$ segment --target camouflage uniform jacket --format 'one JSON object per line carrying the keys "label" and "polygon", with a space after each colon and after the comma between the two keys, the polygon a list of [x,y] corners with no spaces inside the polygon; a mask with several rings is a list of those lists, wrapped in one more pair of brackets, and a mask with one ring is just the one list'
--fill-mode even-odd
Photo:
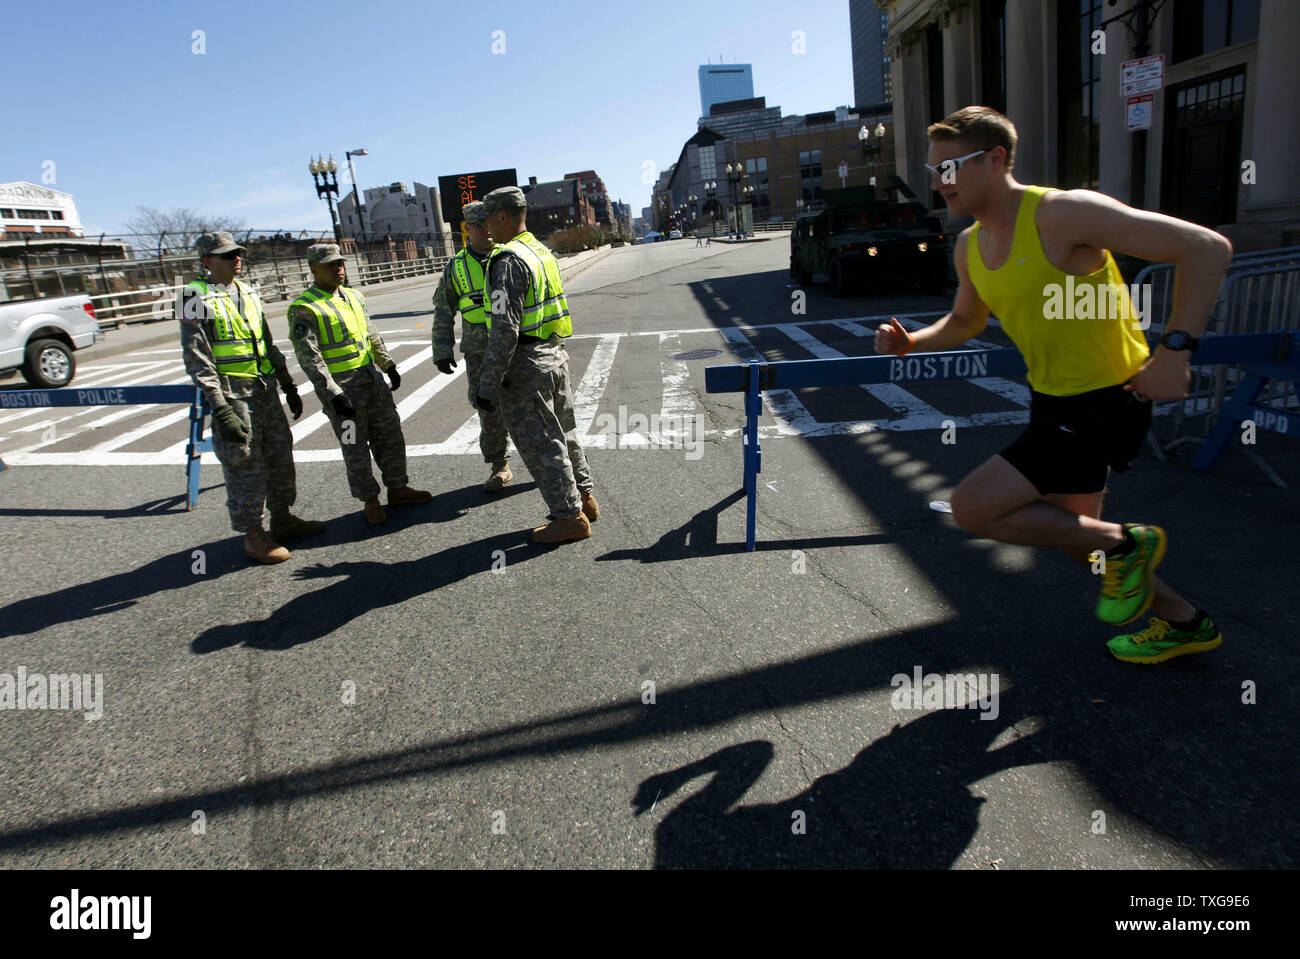
{"label": "camouflage uniform jacket", "polygon": [[[290,338],[293,343],[298,361],[319,395],[330,397],[342,395],[348,385],[370,378],[383,383],[379,370],[387,371],[395,365],[379,333],[369,326],[367,317],[367,336],[374,358],[371,364],[337,374],[331,374],[320,350],[317,322],[314,316],[300,308],[295,310],[291,307],[289,315]],[[314,283],[309,289],[328,292]]]}
{"label": "camouflage uniform jacket", "polygon": [[[496,401],[503,379],[510,379],[516,370],[522,379],[529,379],[532,373],[554,370],[568,361],[562,338],[557,334],[544,341],[533,336],[520,334],[524,304],[531,281],[531,274],[527,264],[511,251],[499,252],[493,261],[484,296],[491,309],[491,332],[480,379],[479,395],[489,400]],[[504,292],[504,296],[493,295],[498,291]]]}
{"label": "camouflage uniform jacket", "polygon": [[[450,261],[445,268],[433,297],[434,315],[432,327],[433,363],[453,359],[454,333],[454,319],[458,310],[459,296],[452,278],[452,265]],[[489,334],[486,324],[465,323],[462,317],[462,335],[460,345],[461,353],[482,353],[488,348]],[[482,266],[489,254],[479,254],[467,246],[468,255],[474,257]]]}
{"label": "camouflage uniform jacket", "polygon": [[[285,357],[274,344],[268,319],[263,313],[263,336],[260,343],[254,343],[255,351],[269,359],[273,368],[271,373],[253,377],[229,376],[218,372],[211,343],[215,336],[212,310],[194,290],[183,289],[176,300],[176,317],[180,321],[182,354],[186,371],[203,391],[210,407],[215,410],[228,405],[228,400],[243,398],[268,390],[274,390],[276,380],[286,392],[295,386],[288,371]],[[229,293],[237,308],[243,313],[243,296],[233,282],[229,287]]]}

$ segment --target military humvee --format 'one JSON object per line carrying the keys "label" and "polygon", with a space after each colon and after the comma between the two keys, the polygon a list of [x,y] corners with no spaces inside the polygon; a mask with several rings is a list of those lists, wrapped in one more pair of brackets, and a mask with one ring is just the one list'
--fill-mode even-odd
{"label": "military humvee", "polygon": [[876,281],[912,281],[936,293],[948,282],[948,251],[940,220],[930,216],[904,181],[890,174],[881,197],[873,186],[824,190],[825,208],[800,215],[791,236],[790,276],[804,286],[812,282],[815,273],[826,276],[834,296],[845,296]]}

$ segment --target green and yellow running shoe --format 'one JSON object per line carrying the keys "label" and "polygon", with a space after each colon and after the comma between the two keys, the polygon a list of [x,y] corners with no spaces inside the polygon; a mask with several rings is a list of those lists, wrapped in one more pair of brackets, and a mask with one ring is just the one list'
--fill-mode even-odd
{"label": "green and yellow running shoe", "polygon": [[1125,662],[1142,663],[1158,663],[1184,654],[1205,651],[1218,647],[1223,639],[1217,627],[1208,616],[1201,614],[1199,623],[1194,630],[1186,631],[1178,629],[1165,620],[1154,616],[1149,618],[1149,626],[1140,633],[1116,636],[1108,641],[1107,647],[1115,657]]}
{"label": "green and yellow running shoe", "polygon": [[1122,556],[1106,558],[1097,613],[1098,618],[1113,625],[1121,625],[1135,620],[1148,610],[1153,598],[1153,581],[1155,569],[1164,557],[1167,539],[1161,527],[1126,524],[1126,529],[1135,541],[1134,547]]}

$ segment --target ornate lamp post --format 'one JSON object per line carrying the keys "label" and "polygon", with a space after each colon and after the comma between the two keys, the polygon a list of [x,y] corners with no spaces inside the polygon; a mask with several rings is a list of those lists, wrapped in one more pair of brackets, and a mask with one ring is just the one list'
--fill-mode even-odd
{"label": "ornate lamp post", "polygon": [[883,148],[883,140],[886,130],[883,122],[878,122],[874,130],[869,132],[864,124],[860,129],[857,135],[861,145],[864,159],[874,172],[874,165]]}
{"label": "ornate lamp post", "polygon": [[341,239],[340,226],[336,212],[334,199],[339,193],[339,186],[336,175],[338,167],[331,154],[328,162],[319,156],[310,162],[308,170],[312,173],[318,195],[325,198],[329,208],[332,226],[336,242]]}
{"label": "ornate lamp post", "polygon": [[735,164],[727,164],[726,171],[729,183],[732,208],[734,214],[736,231],[740,229],[740,221],[738,205],[739,203],[738,196],[740,192],[745,171],[743,161],[739,161]]}

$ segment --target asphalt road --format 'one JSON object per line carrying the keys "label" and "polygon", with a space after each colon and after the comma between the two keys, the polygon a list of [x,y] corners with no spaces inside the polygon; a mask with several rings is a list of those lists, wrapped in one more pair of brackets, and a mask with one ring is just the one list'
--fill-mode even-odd
{"label": "asphalt road", "polygon": [[[1217,619],[1226,637],[1220,650],[1148,668],[1113,661],[1103,643],[1115,631],[1094,619],[1096,581],[1058,554],[974,540],[929,506],[1021,428],[1023,383],[932,382],[903,390],[823,389],[776,397],[764,418],[757,551],[745,553],[739,396],[704,394],[703,367],[717,362],[869,353],[871,317],[895,312],[917,324],[946,302],[906,290],[843,301],[814,286],[798,314],[780,240],[701,249],[686,241],[616,250],[571,283],[576,333],[569,347],[602,514],[591,539],[548,550],[528,541],[546,508],[522,466],[506,495],[487,497],[462,377],[437,375],[427,357],[430,285],[370,296],[370,310],[404,367],[400,391],[413,485],[434,490],[434,502],[397,511],[377,530],[362,520],[327,428],[307,428],[320,407],[310,395],[297,431],[299,512],[330,524],[279,567],[251,567],[228,525],[219,465],[206,466],[198,510],[186,513],[176,408],[95,409],[0,413],[0,532],[8,548],[0,573],[0,673],[103,675],[102,717],[69,710],[0,710],[0,864],[9,867],[471,867],[829,866],[961,868],[1296,867],[1297,615],[1294,609],[1300,502],[1234,451],[1209,475],[1147,455],[1112,483],[1107,516],[1164,525],[1171,541],[1162,573]],[[891,681],[914,673],[997,677],[996,693],[979,708],[910,708]],[[155,383],[183,377],[177,348],[85,361],[74,385]],[[1294,487],[1300,480],[1296,442],[1261,432],[1259,451]],[[958,423],[956,444],[940,442],[943,418]],[[992,327],[983,342],[1007,345]]]}

